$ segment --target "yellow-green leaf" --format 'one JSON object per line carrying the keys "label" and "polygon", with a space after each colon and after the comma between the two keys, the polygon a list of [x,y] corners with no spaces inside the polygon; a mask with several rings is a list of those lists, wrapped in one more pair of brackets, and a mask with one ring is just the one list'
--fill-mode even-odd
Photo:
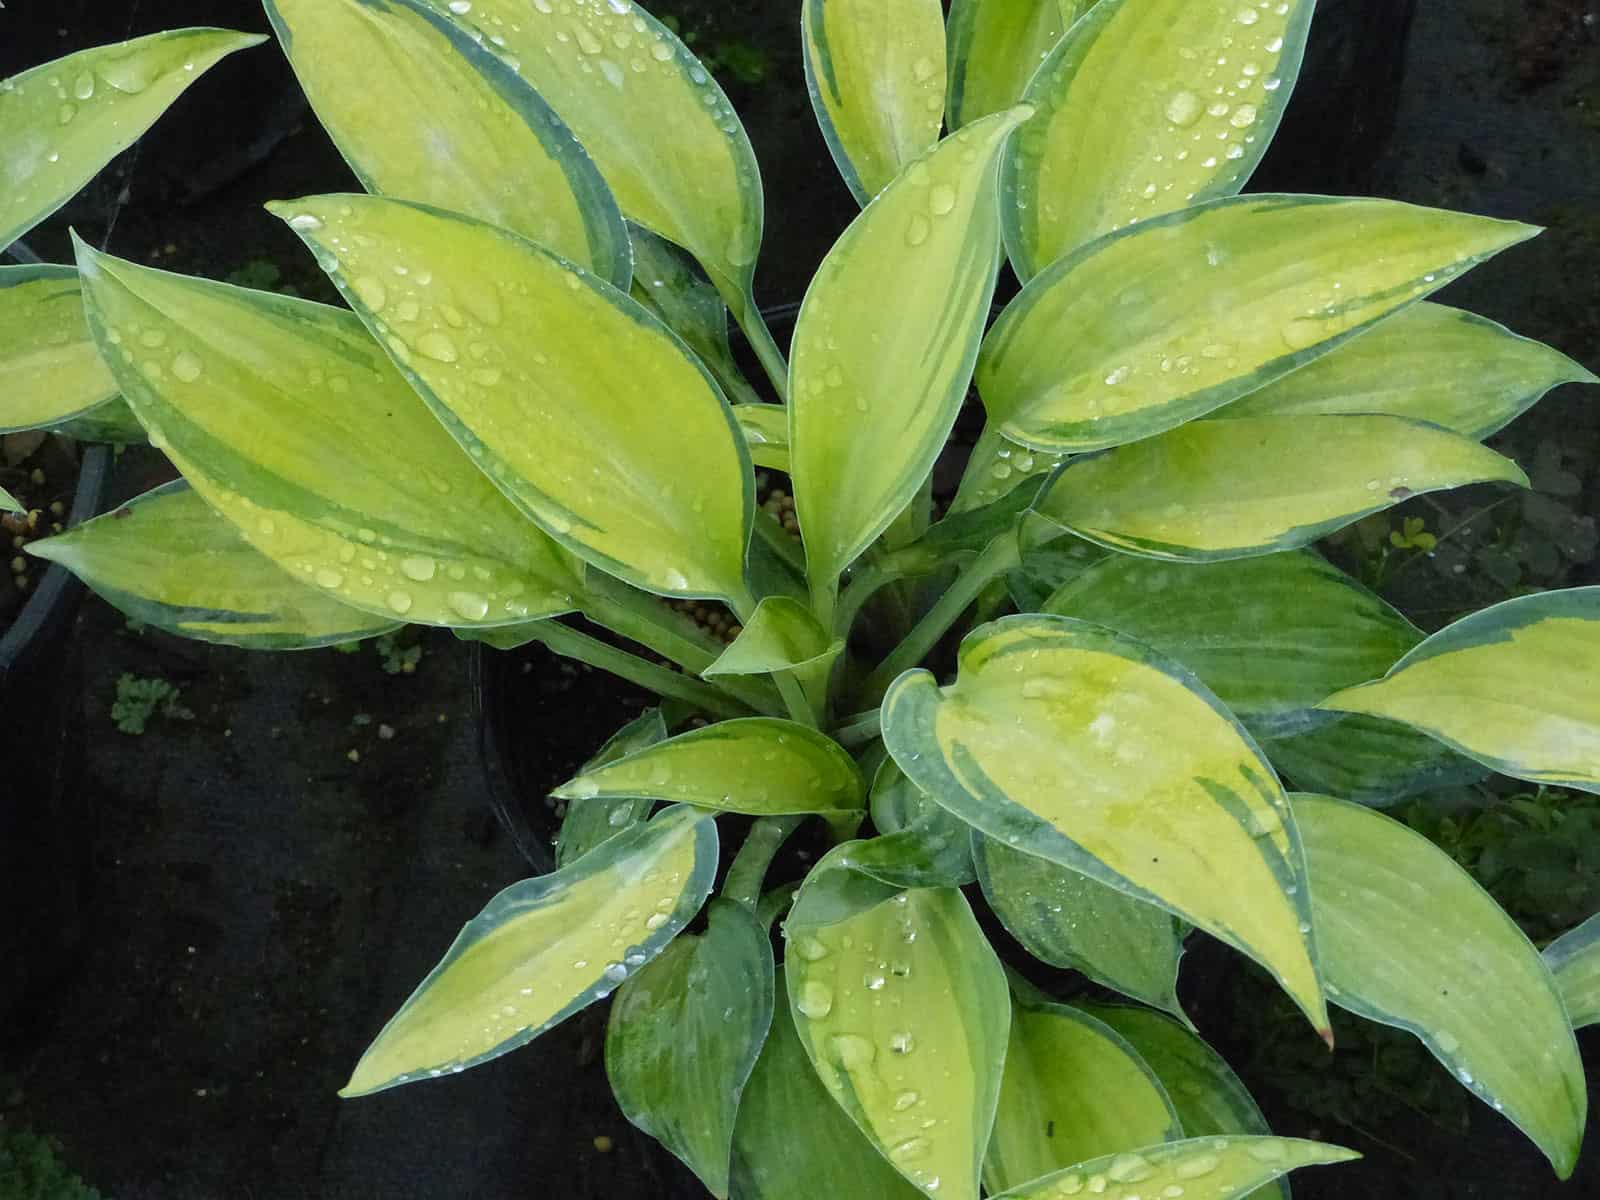
{"label": "yellow-green leaf", "polygon": [[1255,195],[1218,200],[1139,224],[1082,247],[1039,274],[1008,307],[985,341],[976,378],[991,420],[1005,436],[1041,450],[1082,452],[1149,437],[1243,397],[1327,353],[1388,315],[1448,283],[1463,270],[1537,232],[1529,226],[1379,200]]}
{"label": "yellow-green leaf", "polygon": [[1596,914],[1548,946],[1544,952],[1544,958],[1551,968],[1560,990],[1572,1025],[1575,1029],[1600,1022],[1600,914]]}
{"label": "yellow-green leaf", "polygon": [[[601,843],[646,819],[655,804],[649,799],[622,797],[569,805],[556,839],[556,865],[565,866]],[[617,731],[584,766],[585,771],[616,761],[627,755],[665,740],[669,735],[662,710],[658,707],[649,709]]]}
{"label": "yellow-green leaf", "polygon": [[786,406],[760,403],[734,405],[733,411],[753,462],[758,467],[786,472],[790,469],[788,437],[789,414]]}
{"label": "yellow-green leaf", "polygon": [[436,205],[509,229],[627,289],[633,265],[623,216],[594,163],[542,97],[493,49],[425,0],[266,0],[266,11],[317,116],[369,192]]}
{"label": "yellow-green leaf", "polygon": [[773,596],[762,600],[741,632],[715,662],[701,672],[703,676],[760,674],[806,666],[825,659],[830,660],[843,650],[843,642],[835,639],[818,623],[808,606],[788,597]]}
{"label": "yellow-green leaf", "polygon": [[46,265],[0,266],[0,433],[54,425],[80,415],[115,398],[118,388],[99,356],[84,319],[77,273],[72,267]]}
{"label": "yellow-green leaf", "polygon": [[1184,1134],[1171,1100],[1155,1075],[1133,1047],[1101,1021],[1077,1009],[1065,1005],[1016,1006],[997,1115],[984,1167],[984,1184],[993,1195],[1080,1162],[1181,1138]]}
{"label": "yellow-green leaf", "polygon": [[476,1066],[527,1043],[552,1026],[607,995],[660,952],[698,912],[710,890],[717,864],[718,844],[715,822],[709,815],[680,805],[617,837],[556,872],[514,884],[496,895],[462,931],[448,952],[370,1045],[341,1096],[356,1096]]}
{"label": "yellow-green leaf", "polygon": [[[946,140],[907,170],[856,219],[830,252],[805,298],[797,323],[790,377],[790,450],[796,502],[814,588],[826,588],[907,507],[943,447],[967,390],[987,315],[999,256],[994,175],[999,150],[1026,110],[1013,110],[983,120]],[[884,279],[895,279],[896,304],[883,304]]]}
{"label": "yellow-green leaf", "polygon": [[1516,464],[1471,440],[1434,426],[1392,416],[1308,415],[1193,422],[1164,434],[1071,462],[1039,503],[1038,512],[1072,532],[1113,549],[1156,558],[1202,561],[1241,558],[1298,548],[1366,516],[1419,494],[1476,482],[1505,482],[1526,488],[1528,480]]}
{"label": "yellow-green leaf", "polygon": [[633,248],[634,268],[632,295],[653,312],[688,345],[715,376],[727,397],[737,404],[759,404],[760,399],[742,373],[733,356],[729,338],[728,309],[721,296],[687,252],[641,226],[632,223],[627,227]]}
{"label": "yellow-green leaf", "polygon": [[288,650],[318,647],[375,636],[396,628],[400,624],[337,602],[323,592],[302,583],[254,549],[231,523],[214,513],[186,483],[179,481],[151,492],[59,536],[31,543],[27,552],[65,566],[130,618],[189,638],[256,649]]}
{"label": "yellow-green leaf", "polygon": [[1490,436],[1523,413],[1554,387],[1565,382],[1600,383],[1591,372],[1553,348],[1515,334],[1485,318],[1432,303],[1421,303],[1403,311],[1347,345],[1210,415],[1217,419],[1321,413],[1385,413],[1438,424],[1475,440]]}
{"label": "yellow-green leaf", "polygon": [[1587,1112],[1587,1088],[1578,1049],[1552,972],[1516,924],[1463,868],[1419,833],[1370,809],[1324,797],[1297,794],[1293,799],[1313,882],[1312,899],[1329,996],[1348,1011],[1414,1033],[1460,1082],[1527,1133],[1565,1179],[1576,1164]]}
{"label": "yellow-green leaf", "polygon": [[959,890],[925,889],[897,892],[874,883],[861,889],[864,898],[841,904],[832,886],[850,872],[828,871],[812,876],[786,923],[788,996],[799,1036],[825,1088],[894,1168],[932,1200],[977,1200],[979,1169],[996,1110],[1010,1024],[1010,1003],[1003,970]]}
{"label": "yellow-green leaf", "polygon": [[116,443],[122,445],[141,444],[147,441],[145,430],[126,402],[119,398],[114,398],[83,413],[48,427],[51,431],[79,441]]}
{"label": "yellow-green leaf", "polygon": [[1232,1136],[1188,1139],[1085,1162],[1009,1191],[994,1200],[1051,1200],[1083,1194],[1109,1200],[1134,1200],[1149,1196],[1180,1195],[1187,1200],[1225,1200],[1250,1193],[1295,1168],[1357,1160],[1361,1155],[1337,1146],[1317,1142],[1273,1137]]}
{"label": "yellow-green leaf", "polygon": [[1422,792],[1479,781],[1489,773],[1488,769],[1407,725],[1351,713],[1306,731],[1264,740],[1261,747],[1282,777],[1304,792],[1313,790],[1381,808]]}
{"label": "yellow-green leaf", "polygon": [[22,512],[26,511],[23,505],[4,489],[0,487],[0,511]]}
{"label": "yellow-green leaf", "polygon": [[0,82],[0,146],[4,146],[4,185],[0,192],[0,249],[10,244],[56,210],[95,176],[112,158],[133,144],[198,77],[227,55],[267,40],[263,36],[216,29],[188,29],[161,33],[74,53]]}
{"label": "yellow-green leaf", "polygon": [[1265,5],[1227,0],[1100,0],[1044,61],[1023,95],[1039,112],[1014,142],[1004,173],[1007,246],[1014,266],[1024,281],[1071,250],[1109,232],[1241,190],[1271,141],[1299,70],[1315,0],[1293,0]]}
{"label": "yellow-green leaf", "polygon": [[1429,638],[1399,662],[1384,679],[1342,691],[1322,702],[1324,708],[1387,718],[1411,725],[1496,771],[1537,782],[1600,793],[1600,586],[1539,593],[1507,601],[1467,617]]}
{"label": "yellow-green leaf", "polygon": [[[732,306],[747,304],[762,233],[764,213],[760,173],[745,131],[722,90],[676,35],[631,0],[575,0],[557,5],[516,0],[475,0],[448,6],[454,22],[486,38],[559,115],[595,161],[625,215],[693,253]],[[445,0],[426,0],[437,11],[446,11]]]}
{"label": "yellow-green leaf", "polygon": [[686,803],[705,808],[756,814],[855,812],[865,808],[865,788],[853,760],[836,742],[813,729],[777,718],[742,718],[716,723],[655,744],[575,777],[555,790],[554,796],[583,804],[594,798],[635,797]]}
{"label": "yellow-green leaf", "polygon": [[1034,73],[1068,28],[1091,6],[1094,0],[952,0],[948,24],[949,52],[948,111],[952,130],[1018,103]]}
{"label": "yellow-green leaf", "polygon": [[147,430],[211,506],[238,526],[250,545],[304,582],[340,601],[395,620],[457,626],[505,624],[569,611],[582,584],[564,552],[522,518],[442,430],[355,318],[342,310],[151,270],[78,245],[89,324],[119,386]]}
{"label": "yellow-green leaf", "polygon": [[957,682],[942,690],[928,671],[908,671],[888,690],[882,712],[884,743],[902,769],[929,797],[994,840],[1076,870],[1146,902],[1163,906],[1264,963],[1326,1038],[1326,1012],[1317,975],[1303,860],[1292,818],[1277,779],[1241,726],[1194,677],[1142,644],[1099,626],[1059,617],[1020,616],[979,627],[962,644]]}
{"label": "yellow-green leaf", "polygon": [[939,0],[803,0],[802,29],[807,84],[817,119],[837,166],[859,203],[866,205],[908,165],[931,149],[939,137],[945,106],[945,34],[943,10]]}
{"label": "yellow-green leaf", "polygon": [[370,197],[332,195],[273,206],[315,250],[333,280],[445,426],[514,503],[559,542],[604,571],[661,594],[741,599],[754,502],[752,473],[734,419],[714,382],[676,336],[628,295],[514,234],[456,214]]}
{"label": "yellow-green leaf", "polygon": [[1182,1017],[1176,988],[1185,927],[1165,909],[1142,901],[1089,876],[976,833],[972,837],[973,858],[986,900],[1009,932],[1037,959],[1063,969],[1076,969],[1102,985]]}

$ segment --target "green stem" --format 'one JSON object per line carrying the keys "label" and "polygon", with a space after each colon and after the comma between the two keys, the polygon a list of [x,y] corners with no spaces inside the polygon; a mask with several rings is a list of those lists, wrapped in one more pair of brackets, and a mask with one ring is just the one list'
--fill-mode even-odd
{"label": "green stem", "polygon": [[881,736],[881,709],[874,709],[868,712],[854,715],[846,719],[832,734],[834,740],[847,749],[852,749],[867,744]]}
{"label": "green stem", "polygon": [[532,632],[532,639],[541,642],[554,652],[606,671],[665,697],[677,699],[719,717],[728,718],[748,716],[750,711],[745,705],[706,683],[653,663],[555,621],[541,622]]}
{"label": "green stem", "polygon": [[792,671],[785,670],[772,672],[772,677],[789,711],[791,719],[798,723],[814,729],[819,727],[818,717],[804,690]]}
{"label": "green stem", "polygon": [[739,309],[734,311],[734,315],[761,364],[779,399],[787,403],[788,396],[788,365],[784,355],[773,338],[752,296],[747,294]]}
{"label": "green stem", "polygon": [[833,619],[834,636],[845,637],[853,626],[861,610],[876,592],[889,584],[908,577],[931,574],[946,560],[922,547],[912,546],[891,553],[857,568],[837,601]]}
{"label": "green stem", "polygon": [[804,819],[801,815],[770,815],[757,820],[729,868],[722,890],[723,897],[741,904],[754,911],[758,908],[766,875],[777,852]]}
{"label": "green stem", "polygon": [[774,921],[778,919],[793,902],[793,898],[800,886],[800,882],[792,882],[781,885],[762,896],[757,906],[756,913],[757,920],[763,929],[769,929]]}

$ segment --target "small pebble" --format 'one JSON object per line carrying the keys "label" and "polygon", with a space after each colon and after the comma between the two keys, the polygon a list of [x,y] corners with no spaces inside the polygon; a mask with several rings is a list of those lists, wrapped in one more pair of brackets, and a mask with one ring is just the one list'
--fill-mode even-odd
{"label": "small pebble", "polygon": [[594,1137],[593,1142],[594,1148],[601,1153],[610,1153],[614,1147],[614,1143],[611,1137],[604,1135]]}

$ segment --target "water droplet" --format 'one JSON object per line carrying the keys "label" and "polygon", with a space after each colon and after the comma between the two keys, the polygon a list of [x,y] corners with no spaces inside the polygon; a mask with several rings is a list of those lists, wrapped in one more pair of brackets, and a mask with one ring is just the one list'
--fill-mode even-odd
{"label": "water droplet", "polygon": [[1148,1178],[1154,1173],[1154,1169],[1148,1160],[1135,1153],[1118,1154],[1107,1167],[1106,1174],[1112,1181],[1120,1183],[1138,1182]]}
{"label": "water droplet", "polygon": [[918,1136],[906,1139],[894,1145],[890,1150],[890,1158],[898,1162],[913,1161],[924,1157],[932,1150],[931,1142],[925,1137]]}
{"label": "water droplet", "polygon": [[592,55],[599,54],[604,47],[590,30],[580,27],[576,34],[577,45],[586,54]]}
{"label": "water droplet", "polygon": [[1201,1178],[1213,1172],[1219,1166],[1219,1159],[1213,1154],[1202,1154],[1179,1162],[1173,1169],[1173,1173],[1178,1179],[1189,1180]]}
{"label": "water droplet", "polygon": [[668,62],[674,57],[673,47],[665,41],[657,41],[651,48],[651,55],[657,62]]}
{"label": "water droplet", "polygon": [[1286,1156],[1286,1151],[1282,1143],[1275,1139],[1270,1139],[1252,1143],[1246,1148],[1249,1156],[1260,1162],[1269,1163],[1275,1163],[1282,1162]]}
{"label": "water droplet", "polygon": [[432,558],[425,556],[407,556],[400,564],[401,570],[407,577],[419,582],[426,582],[434,577],[436,570],[436,563]]}
{"label": "water droplet", "polygon": [[323,228],[323,221],[315,215],[310,213],[300,213],[291,217],[288,222],[291,228],[300,231],[315,231]]}
{"label": "water droplet", "polygon": [[830,1044],[837,1062],[847,1071],[863,1070],[870,1066],[876,1055],[876,1050],[870,1039],[854,1034],[837,1034],[830,1039]]}
{"label": "water droplet", "polygon": [[1129,366],[1123,365],[1115,369],[1105,377],[1105,383],[1109,386],[1117,386],[1122,383],[1129,377],[1131,370]]}
{"label": "water droplet", "polygon": [[[658,930],[670,920],[669,914],[657,912],[651,915],[645,922],[646,929],[653,932]],[[625,824],[627,819],[627,809],[618,809],[612,815],[612,824]],[[623,821],[615,821],[616,816],[621,816]]]}
{"label": "water droplet", "polygon": [[1448,1055],[1456,1053],[1460,1047],[1459,1039],[1447,1031],[1441,1031],[1436,1034],[1435,1039],[1438,1048],[1441,1053]]}
{"label": "water droplet", "polygon": [[797,1009],[805,1016],[812,1019],[820,1019],[826,1017],[833,1009],[833,994],[831,988],[826,984],[816,980],[807,980],[803,984],[796,1002]]}
{"label": "water droplet", "polygon": [[93,75],[87,71],[78,75],[74,83],[73,93],[78,100],[83,101],[91,100],[95,91],[95,81]]}
{"label": "water droplet", "polygon": [[453,341],[443,332],[435,330],[422,335],[416,342],[416,349],[428,358],[447,364],[456,362],[458,358],[458,351]]}
{"label": "water droplet", "polygon": [[327,589],[337,589],[344,583],[344,576],[342,572],[329,568],[322,568],[315,571],[314,579],[318,586]]}
{"label": "water droplet", "polygon": [[1259,14],[1257,10],[1246,6],[1239,11],[1236,19],[1239,24],[1248,26],[1253,25],[1259,20]]}
{"label": "water droplet", "polygon": [[913,215],[908,223],[906,237],[907,243],[913,247],[922,245],[927,239],[931,231],[931,225],[926,217],[919,213]]}
{"label": "water droplet", "polygon": [[1250,104],[1242,104],[1235,109],[1228,122],[1236,128],[1244,129],[1253,124],[1257,117],[1257,108]]}
{"label": "water droplet", "polygon": [[450,0],[449,7],[450,11],[458,15],[466,15],[470,13],[472,9],[472,5],[471,0]]}
{"label": "water droplet", "polygon": [[1057,1192],[1061,1195],[1076,1195],[1082,1192],[1084,1185],[1084,1180],[1081,1175],[1074,1173],[1062,1177],[1056,1184]]}
{"label": "water droplet", "polygon": [[71,102],[67,102],[60,105],[58,112],[58,123],[64,126],[70,123],[76,117],[78,110],[78,106]]}
{"label": "water droplet", "polygon": [[1185,90],[1176,93],[1169,99],[1164,113],[1171,123],[1180,127],[1186,127],[1192,125],[1198,120],[1203,108],[1201,98],[1191,91]]}
{"label": "water droplet", "polygon": [[477,593],[465,592],[452,592],[447,598],[448,605],[457,613],[467,619],[476,621],[484,619],[487,615],[489,607],[487,600]]}
{"label": "water droplet", "polygon": [[895,1111],[902,1112],[914,1107],[921,1099],[917,1092],[908,1090],[900,1093],[896,1096],[893,1105]]}
{"label": "water droplet", "polygon": [[933,186],[929,193],[929,209],[935,216],[942,216],[951,212],[955,207],[957,200],[957,192],[951,185],[941,183]]}
{"label": "water droplet", "polygon": [[502,380],[502,372],[496,368],[478,368],[472,372],[471,379],[480,386],[489,387],[495,386]]}
{"label": "water droplet", "polygon": [[795,949],[798,956],[806,961],[815,962],[827,956],[830,952],[827,946],[815,937],[807,936],[799,939],[796,944]]}
{"label": "water droplet", "polygon": [[203,363],[197,356],[188,351],[182,351],[173,360],[172,369],[175,376],[181,381],[187,383],[192,383],[198,380],[203,372]]}
{"label": "water droplet", "polygon": [[902,1031],[891,1035],[890,1042],[890,1048],[893,1053],[901,1055],[911,1054],[915,1048],[915,1039],[911,1033]]}
{"label": "water droplet", "polygon": [[622,983],[627,977],[627,968],[620,962],[610,962],[603,969],[602,974],[605,980],[612,983]]}

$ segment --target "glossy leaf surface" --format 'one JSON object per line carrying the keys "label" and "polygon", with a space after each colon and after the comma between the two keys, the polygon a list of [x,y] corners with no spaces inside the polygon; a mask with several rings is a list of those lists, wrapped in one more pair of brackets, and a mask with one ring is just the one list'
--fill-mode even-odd
{"label": "glossy leaf surface", "polygon": [[1151,437],[1256,391],[1339,346],[1386,316],[1427,295],[1467,268],[1537,232],[1529,226],[1379,200],[1253,195],[1211,202],[1139,224],[1078,249],[1033,279],[1007,309],[985,340],[976,378],[992,423],[1007,437],[1038,449],[1083,452]]}
{"label": "glossy leaf surface", "polygon": [[235,526],[214,512],[196,492],[180,481],[149,493],[61,535],[29,544],[28,553],[64,565],[131,619],[189,638],[255,649],[290,650],[330,645],[383,634],[399,623],[352,608],[303,583],[249,546]]}
{"label": "glossy leaf surface", "polygon": [[1545,950],[1544,958],[1551,968],[1561,992],[1571,1023],[1575,1029],[1600,1022],[1600,913],[1551,943]]}
{"label": "glossy leaf surface", "polygon": [[753,462],[759,467],[788,472],[790,467],[788,437],[789,414],[785,406],[761,403],[735,405],[733,411]]}
{"label": "glossy leaf surface", "polygon": [[709,815],[678,805],[553,873],[517,883],[498,894],[463,930],[445,956],[378,1035],[340,1095],[354,1096],[475,1066],[527,1043],[544,1030],[610,993],[634,971],[656,957],[699,910],[709,891],[718,860],[716,825]]}
{"label": "glossy leaf surface", "polygon": [[0,433],[55,425],[105,403],[117,396],[117,385],[101,360],[85,322],[76,270],[63,265],[0,266]]}
{"label": "glossy leaf surface", "polygon": [[713,373],[730,401],[749,403],[759,399],[742,375],[734,359],[729,338],[728,309],[721,296],[687,252],[641,226],[630,224],[628,228],[634,256],[634,295],[683,340]]}
{"label": "glossy leaf surface", "polygon": [[1075,248],[1122,227],[1240,191],[1273,137],[1299,70],[1315,0],[1262,4],[1221,0],[1100,0],[1047,57],[1023,95],[1039,112],[1013,146],[1004,174],[1007,247],[1020,276],[1025,280]]}
{"label": "glossy leaf surface", "polygon": [[794,599],[779,596],[762,599],[747,625],[713,664],[702,672],[703,676],[758,674],[793,668],[837,655],[844,645],[832,639],[817,621],[807,606]]}
{"label": "glossy leaf surface", "polygon": [[837,813],[863,810],[865,803],[864,785],[852,759],[835,741],[816,731],[790,721],[771,718],[742,718],[695,729],[578,776],[554,791],[555,796],[583,804],[592,798],[639,797],[687,803],[702,807],[755,814]]}
{"label": "glossy leaf surface", "polygon": [[1312,900],[1329,995],[1353,1013],[1415,1033],[1461,1083],[1526,1131],[1565,1179],[1575,1164],[1585,1122],[1587,1095],[1582,1064],[1552,972],[1511,918],[1451,857],[1405,825],[1365,808],[1324,797],[1296,795],[1293,801],[1314,883]]}
{"label": "glossy leaf surface", "polygon": [[[557,838],[556,859],[558,866],[565,866],[601,843],[646,819],[655,803],[647,798],[616,797],[569,804]],[[665,740],[670,735],[661,708],[651,708],[619,729],[584,766],[585,771],[595,769]]]}
{"label": "glossy leaf surface", "polygon": [[1033,74],[1072,23],[1091,6],[1093,0],[952,0],[948,22],[949,56],[948,111],[952,130],[1017,103],[1022,97]]}
{"label": "glossy leaf surface", "polygon": [[1262,749],[1284,778],[1303,791],[1315,790],[1371,806],[1384,807],[1425,791],[1479,781],[1490,772],[1483,766],[1409,726],[1377,718],[1351,714],[1305,731],[1263,741]]}
{"label": "glossy leaf surface", "polygon": [[654,1137],[691,1168],[714,1196],[727,1198],[735,1121],[742,1093],[771,1026],[774,1003],[774,966],[767,933],[746,908],[721,899],[711,901],[706,933],[678,937],[620,988],[612,1007],[605,1048],[607,1073],[619,1105],[630,1121]]}
{"label": "glossy leaf surface", "polygon": [[1385,679],[1337,693],[1323,707],[1404,721],[1497,771],[1536,782],[1600,793],[1600,586],[1539,593],[1507,601],[1468,617],[1433,635],[1398,663]]}
{"label": "glossy leaf surface", "polygon": [[629,239],[620,210],[591,159],[542,98],[494,51],[425,0],[266,0],[267,13],[320,121],[368,191],[459,212],[516,232],[626,289],[632,269]]}
{"label": "glossy leaf surface", "polygon": [[882,722],[885,744],[903,771],[934,800],[993,839],[1084,873],[1145,902],[1160,904],[1267,965],[1320,1031],[1328,1024],[1315,968],[1303,857],[1282,790],[1246,733],[1193,676],[1148,648],[1101,627],[1057,617],[1021,616],[979,627],[963,641],[957,683],[942,690],[925,670],[902,674],[885,697]]}
{"label": "glossy leaf surface", "polygon": [[1346,525],[1417,494],[1479,482],[1504,482],[1526,487],[1529,481],[1516,464],[1471,440],[1438,428],[1392,416],[1310,416],[1193,422],[1165,434],[1070,463],[1038,505],[1038,512],[1084,538],[1137,555],[1202,562],[1246,557],[1299,548]]}
{"label": "glossy leaf surface", "polygon": [[0,488],[0,511],[21,512],[26,511],[23,505],[5,489]]}
{"label": "glossy leaf surface", "polygon": [[[855,220],[829,253],[807,294],[798,318],[790,376],[790,448],[794,491],[813,586],[827,586],[907,507],[943,447],[968,388],[999,260],[994,172],[999,148],[1026,112],[1016,109],[971,125],[912,166]],[[883,304],[884,279],[895,279],[897,303]]]}
{"label": "glossy leaf surface", "polygon": [[266,40],[261,36],[217,29],[182,29],[85,50],[42,65],[0,83],[0,250],[9,245],[71,198],[114,157],[134,143],[198,77],[228,55]]}
{"label": "glossy leaf surface", "polygon": [[659,594],[740,597],[754,502],[752,472],[727,405],[705,370],[658,320],[625,294],[513,234],[457,215],[377,198],[338,195],[273,206],[317,253],[330,276],[443,424],[513,502],[553,537],[602,570]]}
{"label": "glossy leaf surface", "polygon": [[1323,1143],[1284,1138],[1235,1136],[1190,1139],[1091,1160],[1004,1193],[995,1200],[1050,1200],[1082,1194],[1103,1196],[1105,1200],[1127,1200],[1171,1193],[1167,1190],[1176,1186],[1187,1200],[1223,1200],[1248,1193],[1296,1168],[1342,1162],[1361,1157],[1355,1152]]}
{"label": "glossy leaf surface", "polygon": [[1285,377],[1211,414],[1214,419],[1320,413],[1382,413],[1430,422],[1477,440],[1490,436],[1523,413],[1552,388],[1566,382],[1596,383],[1594,374],[1553,348],[1517,335],[1480,316],[1432,303],[1422,303],[1405,310],[1348,344]]}

